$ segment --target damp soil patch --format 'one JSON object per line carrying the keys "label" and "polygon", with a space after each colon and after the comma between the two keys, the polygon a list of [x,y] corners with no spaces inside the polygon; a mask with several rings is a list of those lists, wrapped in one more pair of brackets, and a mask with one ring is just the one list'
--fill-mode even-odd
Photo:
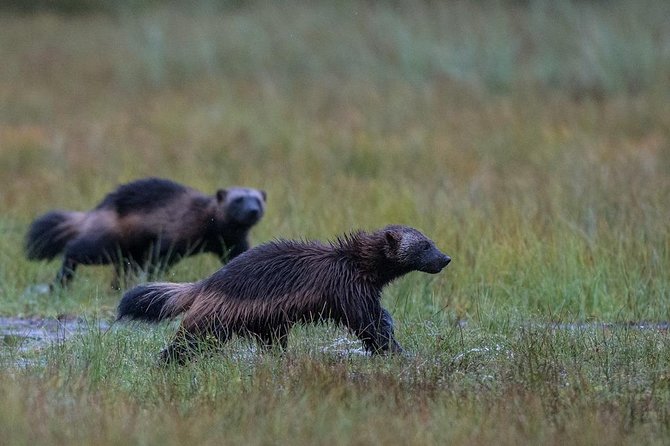
{"label": "damp soil patch", "polygon": [[30,318],[8,317],[0,317],[0,361],[14,363],[14,365],[29,365],[40,361],[37,354],[45,348],[55,344],[63,342],[75,335],[86,333],[93,329],[100,330],[106,330],[110,324],[104,321],[92,321],[78,317],[70,316],[61,316],[54,318],[34,317]]}

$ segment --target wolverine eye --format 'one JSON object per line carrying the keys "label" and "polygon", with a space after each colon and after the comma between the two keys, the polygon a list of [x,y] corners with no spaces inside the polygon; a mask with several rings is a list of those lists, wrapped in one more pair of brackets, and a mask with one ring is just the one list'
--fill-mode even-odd
{"label": "wolverine eye", "polygon": [[420,249],[423,251],[426,251],[430,249],[431,245],[427,241],[423,241],[420,245]]}

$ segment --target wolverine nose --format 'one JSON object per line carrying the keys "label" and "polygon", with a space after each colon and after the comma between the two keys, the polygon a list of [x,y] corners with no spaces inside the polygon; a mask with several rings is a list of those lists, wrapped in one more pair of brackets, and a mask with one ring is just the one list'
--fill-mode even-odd
{"label": "wolverine nose", "polygon": [[445,255],[444,258],[444,264],[445,266],[449,264],[451,262],[451,258],[447,255]]}
{"label": "wolverine nose", "polygon": [[259,216],[260,210],[258,209],[253,209],[249,211],[249,216],[252,218],[257,218]]}

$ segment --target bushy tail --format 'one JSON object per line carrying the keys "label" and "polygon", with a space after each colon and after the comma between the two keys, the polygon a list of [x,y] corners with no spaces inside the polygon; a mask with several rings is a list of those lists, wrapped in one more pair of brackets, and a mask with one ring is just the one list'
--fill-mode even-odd
{"label": "bushy tail", "polygon": [[118,307],[118,319],[124,318],[154,322],[172,318],[189,309],[198,294],[194,283],[150,283],[134,287],[125,293]]}
{"label": "bushy tail", "polygon": [[37,218],[31,225],[26,236],[25,243],[25,249],[28,259],[35,260],[51,260],[62,252],[68,242],[78,234],[76,217],[82,213],[61,211],[52,211]]}

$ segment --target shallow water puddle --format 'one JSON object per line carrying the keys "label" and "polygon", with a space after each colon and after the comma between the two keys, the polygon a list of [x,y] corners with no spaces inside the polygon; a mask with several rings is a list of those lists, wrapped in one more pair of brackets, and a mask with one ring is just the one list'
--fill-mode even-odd
{"label": "shallow water puddle", "polygon": [[16,352],[23,353],[51,345],[53,343],[62,341],[74,335],[88,331],[92,328],[105,329],[110,325],[104,321],[92,322],[79,318],[41,318],[37,317],[33,318],[0,317],[0,353],[5,354],[10,350]]}
{"label": "shallow water puddle", "polygon": [[321,349],[323,353],[335,354],[341,356],[369,356],[369,354],[361,345],[360,341],[343,337],[337,339],[330,345]]}
{"label": "shallow water puddle", "polygon": [[629,329],[642,331],[646,330],[666,332],[670,329],[670,322],[665,321],[659,322],[649,322],[643,321],[633,322],[620,322],[616,323],[598,322],[570,323],[565,323],[545,324],[546,327],[556,330],[578,331],[599,330],[620,330]]}

